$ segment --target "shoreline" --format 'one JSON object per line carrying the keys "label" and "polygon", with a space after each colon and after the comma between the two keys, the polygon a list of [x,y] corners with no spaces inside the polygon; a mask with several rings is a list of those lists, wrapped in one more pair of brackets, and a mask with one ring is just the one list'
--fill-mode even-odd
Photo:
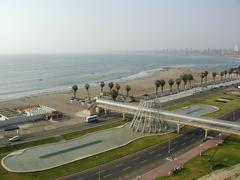
{"label": "shoreline", "polygon": [[[117,79],[109,80],[104,81],[106,85],[104,86],[107,86],[107,83],[111,82],[116,83],[126,83],[129,81],[138,80],[136,79],[146,78],[153,75],[158,72],[164,72],[173,69],[184,69],[188,68],[197,69],[201,69],[203,68],[198,68],[194,65],[174,65],[170,66],[166,66],[164,67],[151,69],[138,72],[128,76],[122,77]],[[72,91],[71,86],[69,86],[67,87],[51,88],[43,90],[37,90],[34,92],[33,93],[29,92],[29,94],[23,95],[19,95],[11,98],[9,97],[4,98],[0,99],[0,103],[14,100],[19,99],[25,98],[25,99],[43,95],[48,95],[62,93],[71,93]],[[100,81],[97,82],[89,83],[91,88],[95,88],[98,86],[99,86]],[[77,84],[79,89],[84,89],[84,85],[80,84]],[[5,96],[11,96],[11,94],[7,95]]]}

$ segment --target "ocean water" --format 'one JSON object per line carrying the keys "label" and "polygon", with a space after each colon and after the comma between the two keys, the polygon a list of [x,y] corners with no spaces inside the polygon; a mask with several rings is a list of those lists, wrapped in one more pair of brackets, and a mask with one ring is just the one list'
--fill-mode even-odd
{"label": "ocean water", "polygon": [[235,59],[224,57],[191,56],[169,56],[151,53],[112,53],[108,54],[91,54],[69,55],[0,55],[0,100],[8,99],[32,95],[34,94],[69,89],[74,84],[82,86],[86,83],[95,84],[101,81],[132,79],[140,76],[144,76],[153,71],[159,69],[172,66],[194,67],[203,67],[207,69],[215,68],[218,69],[222,69],[231,67],[240,63]]}

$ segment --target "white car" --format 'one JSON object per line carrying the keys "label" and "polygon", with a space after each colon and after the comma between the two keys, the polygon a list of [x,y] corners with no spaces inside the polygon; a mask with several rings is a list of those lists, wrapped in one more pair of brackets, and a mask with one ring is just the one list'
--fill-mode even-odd
{"label": "white car", "polygon": [[21,139],[19,135],[15,136],[11,137],[13,138],[9,138],[9,141],[12,142],[19,141]]}

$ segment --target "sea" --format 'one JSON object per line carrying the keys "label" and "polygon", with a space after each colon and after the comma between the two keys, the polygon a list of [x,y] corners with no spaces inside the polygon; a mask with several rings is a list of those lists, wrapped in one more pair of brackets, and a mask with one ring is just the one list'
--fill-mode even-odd
{"label": "sea", "polygon": [[41,93],[46,93],[66,90],[70,90],[72,85],[76,83],[80,87],[87,83],[93,86],[97,84],[101,81],[123,81],[145,76],[158,70],[169,67],[198,67],[208,69],[215,69],[217,70],[229,68],[239,64],[239,60],[226,57],[198,56],[165,55],[158,53],[132,53],[104,53],[98,54],[94,53],[90,54],[82,54],[54,55],[50,54],[38,55],[0,55],[0,101],[34,95]]}

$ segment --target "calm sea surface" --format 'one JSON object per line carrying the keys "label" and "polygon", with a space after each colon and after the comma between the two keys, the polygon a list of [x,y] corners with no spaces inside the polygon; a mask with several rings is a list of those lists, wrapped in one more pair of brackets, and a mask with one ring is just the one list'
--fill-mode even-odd
{"label": "calm sea surface", "polygon": [[143,76],[153,70],[171,66],[186,66],[222,69],[231,67],[240,63],[237,60],[225,57],[186,56],[166,56],[158,54],[146,53],[141,53],[117,54],[111,53],[113,54],[92,54],[70,55],[9,55],[4,55],[0,56],[0,100],[19,97],[26,96],[38,93],[61,90],[70,88],[73,84],[78,84],[80,87],[86,83],[94,84],[103,81],[135,78],[139,76]]}

